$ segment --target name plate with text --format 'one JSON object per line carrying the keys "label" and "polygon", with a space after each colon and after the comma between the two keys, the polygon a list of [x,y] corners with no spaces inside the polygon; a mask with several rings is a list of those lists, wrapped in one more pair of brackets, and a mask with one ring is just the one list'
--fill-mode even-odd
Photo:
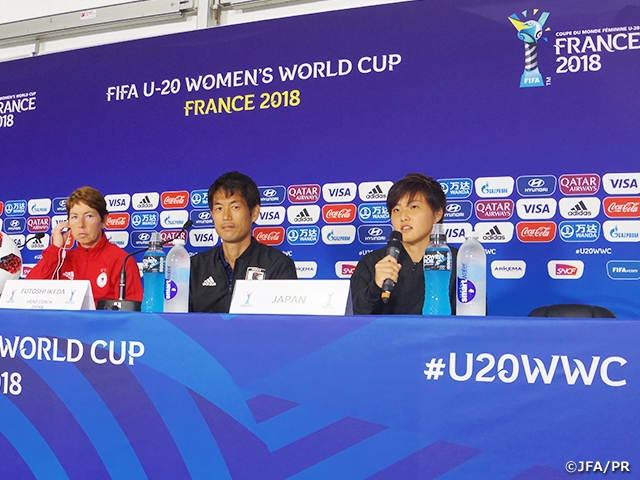
{"label": "name plate with text", "polygon": [[258,314],[331,315],[335,316],[352,315],[352,309],[349,280],[238,280],[236,282],[230,307],[230,313],[237,314],[253,313]]}
{"label": "name plate with text", "polygon": [[95,305],[89,280],[8,280],[5,284],[0,301],[0,308],[55,310],[95,310]]}

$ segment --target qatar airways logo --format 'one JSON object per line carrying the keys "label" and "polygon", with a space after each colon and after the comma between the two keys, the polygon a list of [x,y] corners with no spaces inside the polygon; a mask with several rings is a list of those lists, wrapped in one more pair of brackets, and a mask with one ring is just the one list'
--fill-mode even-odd
{"label": "qatar airways logo", "polygon": [[481,220],[502,220],[511,218],[514,210],[514,202],[509,199],[504,200],[478,200],[475,205],[475,210],[477,218]]}
{"label": "qatar airways logo", "polygon": [[509,176],[504,176],[502,177],[480,177],[475,180],[475,185],[476,193],[480,198],[503,197],[508,197],[514,192],[514,184],[515,182],[513,178]]}
{"label": "qatar airways logo", "polygon": [[49,230],[50,226],[50,218],[47,216],[41,216],[39,217],[29,217],[27,221],[27,228],[29,232],[34,233],[45,232]]}
{"label": "qatar airways logo", "polygon": [[603,200],[604,207],[604,211],[607,217],[612,218],[640,218],[640,197],[608,197]]}
{"label": "qatar airways logo", "polygon": [[570,174],[568,175],[562,175],[559,180],[560,189],[562,194],[567,195],[592,195],[598,192],[600,187],[600,177],[596,174]]}
{"label": "qatar airways logo", "polygon": [[619,194],[634,195],[640,194],[640,173],[621,173],[617,174],[605,174],[603,177],[603,182],[606,193],[613,195]]}
{"label": "qatar airways logo", "polygon": [[261,243],[266,245],[275,246],[282,244],[284,240],[285,235],[285,231],[283,227],[256,227],[253,231],[253,235],[256,240]]}
{"label": "qatar airways logo", "polygon": [[319,200],[321,189],[319,184],[310,184],[308,185],[293,185],[288,187],[287,192],[289,202],[294,204],[311,203],[315,203]]}
{"label": "qatar airways logo", "polygon": [[575,280],[581,278],[584,272],[584,263],[579,260],[553,260],[548,262],[547,266],[548,268],[548,273],[551,278],[556,279]]}
{"label": "qatar airways logo", "polygon": [[[125,230],[129,226],[130,220],[130,215],[127,213],[110,213],[107,218],[105,225],[106,230]],[[127,237],[127,243],[128,241],[128,235]]]}
{"label": "qatar airways logo", "polygon": [[28,211],[29,215],[47,215],[51,210],[52,201],[48,198],[43,198],[41,199],[32,199],[28,201]]}
{"label": "qatar airways logo", "polygon": [[557,225],[553,222],[521,222],[516,225],[517,236],[520,241],[526,243],[547,243],[552,241],[556,237]]}
{"label": "qatar airways logo", "polygon": [[335,263],[335,273],[338,278],[349,279],[353,274],[356,268],[358,261],[339,261]]}
{"label": "qatar airways logo", "polygon": [[331,204],[323,206],[322,210],[323,218],[326,223],[351,223],[355,219],[357,210],[356,206],[353,204]]}
{"label": "qatar airways logo", "polygon": [[164,209],[180,209],[184,208],[188,205],[189,201],[189,192],[185,191],[169,191],[161,193],[161,204]]}

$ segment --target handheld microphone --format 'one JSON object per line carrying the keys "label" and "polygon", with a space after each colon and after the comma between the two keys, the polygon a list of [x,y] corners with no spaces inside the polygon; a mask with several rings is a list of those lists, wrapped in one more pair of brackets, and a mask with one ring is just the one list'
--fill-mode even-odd
{"label": "handheld microphone", "polygon": [[[102,300],[98,301],[97,309],[112,310],[141,311],[141,302],[137,301],[127,300],[125,299],[126,293],[126,263],[130,257],[148,251],[149,247],[136,250],[130,253],[125,257],[120,274],[119,292],[119,296],[118,300]],[[181,235],[192,227],[193,223],[189,218],[185,223],[176,236],[162,243],[165,245],[173,241],[173,239],[180,237]]]}
{"label": "handheld microphone", "polygon": [[[387,255],[390,255],[397,260],[400,254],[402,243],[402,233],[397,231],[393,231],[389,237],[387,251]],[[383,303],[387,303],[390,297],[392,291],[395,285],[394,281],[390,279],[385,279],[382,286],[382,290],[381,298]]]}

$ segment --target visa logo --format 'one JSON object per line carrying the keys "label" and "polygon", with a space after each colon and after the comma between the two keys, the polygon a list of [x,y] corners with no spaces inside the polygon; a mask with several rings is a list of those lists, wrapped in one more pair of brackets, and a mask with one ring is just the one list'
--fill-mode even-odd
{"label": "visa logo", "polygon": [[446,236],[452,238],[456,238],[465,237],[465,229],[463,228],[450,228],[446,230]]}
{"label": "visa logo", "polygon": [[278,211],[261,211],[260,214],[260,220],[280,220],[280,212]]}
{"label": "visa logo", "polygon": [[626,178],[624,179],[610,179],[611,185],[614,188],[638,188],[638,184],[635,178],[630,179]]}
{"label": "visa logo", "polygon": [[109,206],[112,207],[126,207],[127,205],[127,203],[125,199],[121,198],[116,198],[118,199],[110,199],[109,202]]}
{"label": "visa logo", "polygon": [[197,243],[198,242],[215,242],[216,238],[215,240],[213,233],[194,233],[193,235]]}
{"label": "visa logo", "polygon": [[328,190],[331,197],[336,197],[351,196],[351,190],[348,188],[329,188]]}
{"label": "visa logo", "polygon": [[531,204],[529,205],[524,205],[523,207],[526,213],[550,213],[549,205],[547,204]]}

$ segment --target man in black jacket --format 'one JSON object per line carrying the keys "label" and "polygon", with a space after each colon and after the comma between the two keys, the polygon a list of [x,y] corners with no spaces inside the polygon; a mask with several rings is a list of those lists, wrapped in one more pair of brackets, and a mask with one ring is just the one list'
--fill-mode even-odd
{"label": "man in black jacket", "polygon": [[259,243],[252,236],[252,226],[259,216],[260,208],[260,195],[256,184],[251,178],[238,172],[229,172],[219,177],[210,187],[208,193],[208,202],[216,231],[222,241],[221,246],[215,247],[191,258],[190,291],[189,310],[196,312],[210,312],[227,313],[229,309],[234,286],[237,279],[257,280],[270,279],[297,279],[295,264],[291,259],[276,249]]}
{"label": "man in black jacket", "polygon": [[[434,224],[442,222],[446,206],[446,197],[439,183],[435,180],[422,174],[409,174],[394,184],[390,190],[387,199],[387,207],[389,211],[393,228],[402,233],[402,248],[398,260],[386,254],[386,247],[367,254],[359,262],[351,278],[351,289],[354,314],[358,315],[371,314],[403,314],[422,315],[425,289],[423,271],[423,260],[425,249],[429,245],[431,231]],[[453,313],[455,313],[455,277],[457,250],[452,247],[453,259],[453,268],[450,283],[450,301]],[[385,279],[392,279],[396,283],[387,304],[381,300],[382,286]]]}

